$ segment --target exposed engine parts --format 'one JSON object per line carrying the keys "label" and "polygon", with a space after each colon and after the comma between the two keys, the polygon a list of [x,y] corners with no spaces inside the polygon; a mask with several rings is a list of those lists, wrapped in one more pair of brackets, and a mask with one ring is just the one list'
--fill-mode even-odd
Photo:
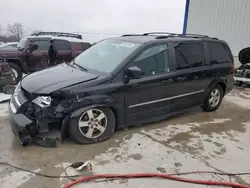
{"label": "exposed engine parts", "polygon": [[242,65],[237,69],[235,69],[235,77],[237,77],[250,78],[250,63]]}

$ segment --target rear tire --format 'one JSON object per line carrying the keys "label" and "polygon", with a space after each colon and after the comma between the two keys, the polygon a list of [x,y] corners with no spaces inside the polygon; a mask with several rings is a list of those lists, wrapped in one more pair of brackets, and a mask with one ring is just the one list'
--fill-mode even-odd
{"label": "rear tire", "polygon": [[22,78],[22,73],[23,75],[21,67],[18,65],[14,63],[8,63],[10,67],[11,68],[14,75],[16,79],[16,83],[18,83]]}
{"label": "rear tire", "polygon": [[219,85],[214,86],[210,91],[209,94],[203,103],[204,104],[200,107],[204,110],[203,111],[211,112],[209,111],[214,111],[219,108],[220,105],[222,101],[222,99],[224,95],[224,93],[221,86]]}
{"label": "rear tire", "polygon": [[113,132],[114,132],[115,126],[115,117],[111,109],[106,107],[102,108],[96,108],[90,109],[84,112],[79,116],[71,119],[69,125],[69,134],[72,140],[79,144],[90,144],[100,142],[106,140],[111,137]]}

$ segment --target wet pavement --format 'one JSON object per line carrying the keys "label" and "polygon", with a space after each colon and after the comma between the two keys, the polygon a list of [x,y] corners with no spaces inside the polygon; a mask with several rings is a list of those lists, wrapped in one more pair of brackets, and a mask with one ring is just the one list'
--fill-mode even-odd
{"label": "wet pavement", "polygon": [[[198,108],[191,109],[189,112],[159,123],[141,126],[115,132],[114,136],[107,141],[101,143],[89,145],[77,145],[69,140],[55,148],[45,148],[33,145],[26,147],[21,147],[11,132],[8,121],[9,121],[7,113],[7,104],[0,104],[0,161],[7,161],[12,164],[38,172],[53,175],[64,175],[64,168],[68,165],[76,161],[83,161],[90,160],[93,166],[93,173],[137,173],[141,172],[162,173],[176,173],[189,171],[206,170],[210,170],[222,172],[250,172],[250,167],[249,163],[250,159],[250,89],[242,88],[235,88],[229,95],[225,97],[221,106],[216,112],[203,112]],[[70,181],[67,179],[51,179],[35,176],[27,172],[19,171],[7,166],[0,166],[0,188],[53,188],[60,187]],[[168,180],[156,179],[132,179],[128,180],[116,180],[109,182],[90,182],[85,184],[81,184],[75,187],[144,187],[150,187],[154,186],[159,187],[194,187],[192,184],[186,184]],[[232,177],[213,175],[202,175],[198,174],[182,176],[187,178],[208,180],[229,181],[250,184],[250,176]],[[69,168],[68,173],[72,175],[77,172]],[[83,174],[87,175],[92,173],[84,170]],[[196,187],[203,187],[200,185],[195,185]]]}

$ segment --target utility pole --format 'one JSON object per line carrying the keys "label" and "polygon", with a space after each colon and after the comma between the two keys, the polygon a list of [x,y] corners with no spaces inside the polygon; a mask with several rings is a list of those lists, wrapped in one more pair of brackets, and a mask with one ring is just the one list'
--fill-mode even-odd
{"label": "utility pole", "polygon": [[61,32],[63,32],[63,22],[61,22]]}

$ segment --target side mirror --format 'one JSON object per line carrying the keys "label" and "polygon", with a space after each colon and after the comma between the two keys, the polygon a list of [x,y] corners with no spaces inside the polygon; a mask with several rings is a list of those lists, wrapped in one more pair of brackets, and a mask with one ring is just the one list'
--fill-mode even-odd
{"label": "side mirror", "polygon": [[33,46],[33,50],[37,50],[38,49],[38,45],[36,44],[34,45]]}
{"label": "side mirror", "polygon": [[125,75],[125,79],[129,80],[130,79],[140,79],[142,76],[142,71],[139,67],[135,66],[131,67],[130,67],[126,70]]}

